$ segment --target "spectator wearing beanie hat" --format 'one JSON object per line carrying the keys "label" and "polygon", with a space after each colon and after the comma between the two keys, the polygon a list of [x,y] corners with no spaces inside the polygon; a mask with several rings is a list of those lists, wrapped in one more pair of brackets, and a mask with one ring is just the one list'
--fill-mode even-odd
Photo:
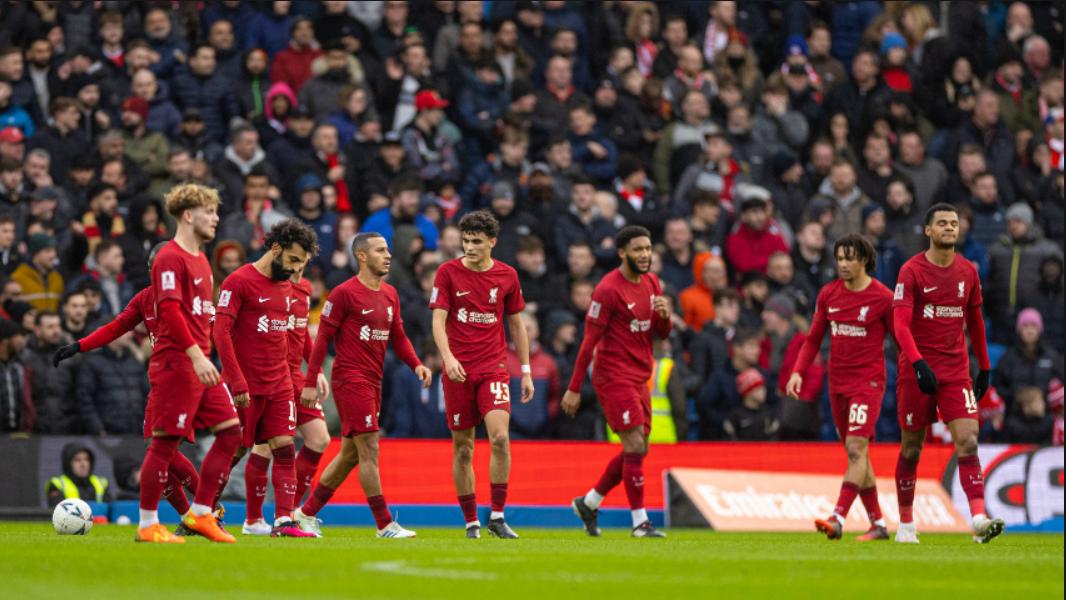
{"label": "spectator wearing beanie hat", "polygon": [[23,299],[39,311],[47,311],[58,312],[60,301],[63,294],[64,285],[62,276],[55,270],[56,254],[56,239],[50,235],[38,232],[30,237],[28,248],[31,261],[21,264],[10,277],[21,285],[23,292]]}
{"label": "spectator wearing beanie hat", "polygon": [[1033,309],[1024,309],[1019,315],[1017,321],[1017,342],[1009,348],[997,364],[993,377],[996,388],[1006,404],[1008,416],[1015,407],[1016,396],[1021,389],[1028,387],[1034,387],[1045,394],[1049,391],[1053,380],[1063,380],[1063,358],[1045,343],[1043,339],[1044,328],[1042,316]]}
{"label": "spectator wearing beanie hat", "polygon": [[773,176],[765,187],[770,193],[775,207],[794,232],[798,231],[804,220],[804,213],[808,200],[814,192],[811,182],[798,156],[790,151],[780,151],[771,157],[770,164],[770,170]]}
{"label": "spectator wearing beanie hat", "polygon": [[894,32],[890,32],[883,37],[880,50],[884,63],[882,70],[882,75],[887,85],[894,90],[909,92],[913,91],[911,79],[906,67],[909,56],[909,50],[907,42],[901,34]]}
{"label": "spectator wearing beanie hat", "polygon": [[149,112],[149,102],[144,98],[134,95],[123,101],[121,118],[123,141],[123,153],[131,159],[152,179],[161,179],[167,175],[166,166],[169,155],[169,143],[162,133],[148,130],[146,124]]}
{"label": "spectator wearing beanie hat", "polygon": [[770,256],[777,252],[788,253],[790,249],[783,236],[771,229],[770,224],[771,217],[766,201],[761,198],[756,197],[744,200],[740,207],[740,223],[726,241],[726,256],[739,274],[754,271],[765,274]]}
{"label": "spectator wearing beanie hat", "polygon": [[732,411],[729,417],[723,424],[723,428],[728,438],[734,441],[761,442],[774,441],[779,425],[772,412],[766,404],[767,392],[765,379],[757,369],[749,368],[741,373],[736,380],[738,394],[742,403]]}
{"label": "spectator wearing beanie hat", "polygon": [[1003,344],[1011,343],[1013,336],[1012,326],[1018,310],[1028,299],[1037,297],[1040,291],[1041,278],[1041,266],[1046,258],[1063,256],[1058,245],[1044,238],[1039,229],[1033,226],[1034,215],[1031,207],[1023,202],[1011,206],[1006,213],[1007,233],[1000,236],[1000,240],[988,248],[990,263],[988,286],[985,296],[989,316],[992,320],[992,342]]}

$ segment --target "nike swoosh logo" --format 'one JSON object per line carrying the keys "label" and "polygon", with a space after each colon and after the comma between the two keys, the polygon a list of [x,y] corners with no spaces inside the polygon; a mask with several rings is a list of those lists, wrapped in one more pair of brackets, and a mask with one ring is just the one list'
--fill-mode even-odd
{"label": "nike swoosh logo", "polygon": [[199,279],[194,279],[193,283],[195,284],[193,285],[199,285],[203,280],[203,278],[197,278]]}
{"label": "nike swoosh logo", "polygon": [[146,321],[154,320],[156,318],[152,317],[146,317],[145,320]]}
{"label": "nike swoosh logo", "polygon": [[853,427],[849,427],[848,432],[855,431],[860,430],[862,426],[855,426]]}
{"label": "nike swoosh logo", "polygon": [[457,297],[461,297],[466,295],[470,293],[471,292],[457,292],[456,295]]}
{"label": "nike swoosh logo", "polygon": [[929,293],[938,289],[938,287],[934,287],[930,288],[923,288],[923,293]]}
{"label": "nike swoosh logo", "polygon": [[835,309],[831,308],[826,311],[830,314],[833,314],[839,312],[840,312],[841,309]]}
{"label": "nike swoosh logo", "polygon": [[268,298],[259,298],[259,302],[262,303],[263,303],[270,300],[269,296]]}
{"label": "nike swoosh logo", "polygon": [[631,310],[635,307],[636,303],[631,303],[633,304],[627,304],[627,308]]}
{"label": "nike swoosh logo", "polygon": [[495,405],[506,404],[510,402],[507,400],[503,400],[501,401],[499,400],[494,402]]}
{"label": "nike swoosh logo", "polygon": [[362,310],[362,314],[368,314],[374,312],[374,309],[369,309],[371,310]]}

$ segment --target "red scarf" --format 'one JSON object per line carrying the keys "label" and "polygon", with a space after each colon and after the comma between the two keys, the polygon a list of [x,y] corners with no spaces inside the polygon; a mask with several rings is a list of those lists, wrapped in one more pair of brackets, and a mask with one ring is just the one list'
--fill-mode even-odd
{"label": "red scarf", "polygon": [[637,66],[641,74],[648,78],[652,76],[653,65],[659,51],[656,45],[650,39],[644,39],[636,45],[635,50],[636,50]]}
{"label": "red scarf", "polygon": [[679,68],[673,73],[679,80],[691,89],[701,91],[705,80],[701,71],[695,78],[688,78]]}
{"label": "red scarf", "polygon": [[995,79],[1013,98],[1017,106],[1021,108],[1022,100],[1021,96],[1022,92],[1022,88],[1020,84],[1008,85],[998,72]]}
{"label": "red scarf", "polygon": [[[351,204],[345,178],[342,178],[333,183],[335,189],[337,194],[337,211],[342,213],[351,211]],[[331,170],[339,165],[338,154],[325,155]]]}
{"label": "red scarf", "polygon": [[546,84],[546,89],[556,97],[559,102],[565,103],[569,97],[573,95],[576,89],[575,86],[571,85],[565,90],[559,90],[550,84]]}
{"label": "red scarf", "polygon": [[632,200],[639,200],[639,204],[642,209],[645,194],[643,188],[638,188],[637,190],[630,192],[625,189],[623,185],[618,185],[617,190],[622,199],[629,203],[635,208],[637,207]]}

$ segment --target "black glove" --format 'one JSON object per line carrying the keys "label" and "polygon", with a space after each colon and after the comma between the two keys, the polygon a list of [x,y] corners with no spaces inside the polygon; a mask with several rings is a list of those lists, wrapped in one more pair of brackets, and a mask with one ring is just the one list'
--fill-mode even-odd
{"label": "black glove", "polygon": [[973,382],[972,389],[976,401],[980,402],[988,392],[990,388],[990,382],[991,370],[981,370]]}
{"label": "black glove", "polygon": [[923,394],[930,396],[935,395],[938,389],[939,383],[934,373],[926,361],[924,359],[914,362],[913,366],[917,379],[917,383],[920,390]]}
{"label": "black glove", "polygon": [[54,353],[53,362],[53,367],[58,368],[60,362],[73,357],[80,353],[80,342],[75,342],[75,343],[62,347]]}

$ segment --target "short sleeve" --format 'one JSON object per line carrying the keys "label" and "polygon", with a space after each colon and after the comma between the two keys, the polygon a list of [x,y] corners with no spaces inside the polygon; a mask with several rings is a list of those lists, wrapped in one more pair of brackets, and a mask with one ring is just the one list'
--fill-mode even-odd
{"label": "short sleeve", "polygon": [[914,270],[909,263],[902,268],[893,296],[893,306],[914,306],[914,291],[916,287],[916,280]]}
{"label": "short sleeve", "polygon": [[507,315],[513,315],[519,313],[525,309],[525,305],[524,298],[522,294],[521,285],[516,272],[512,270],[510,274],[512,282],[511,289],[504,301],[504,310]]}
{"label": "short sleeve", "polygon": [[232,275],[224,280],[220,288],[218,303],[216,307],[216,313],[237,317],[243,301],[245,287],[240,277]]}
{"label": "short sleeve", "polygon": [[348,293],[343,289],[338,287],[328,294],[326,302],[324,303],[321,315],[321,320],[334,326],[339,327],[348,313]]}
{"label": "short sleeve", "polygon": [[431,294],[429,308],[450,311],[451,285],[450,269],[447,266],[442,266],[437,272]]}
{"label": "short sleeve", "polygon": [[168,300],[184,301],[183,289],[184,291],[183,281],[187,276],[184,262],[173,253],[160,254],[153,265],[152,277],[156,300],[159,305]]}
{"label": "short sleeve", "polygon": [[602,284],[594,289],[590,305],[586,317],[586,324],[595,324],[601,326],[606,326],[610,319],[613,309],[613,297],[610,291]]}
{"label": "short sleeve", "polygon": [[967,308],[974,309],[983,306],[983,293],[978,272],[976,268],[971,263],[967,263],[968,267],[970,292],[968,301]]}

